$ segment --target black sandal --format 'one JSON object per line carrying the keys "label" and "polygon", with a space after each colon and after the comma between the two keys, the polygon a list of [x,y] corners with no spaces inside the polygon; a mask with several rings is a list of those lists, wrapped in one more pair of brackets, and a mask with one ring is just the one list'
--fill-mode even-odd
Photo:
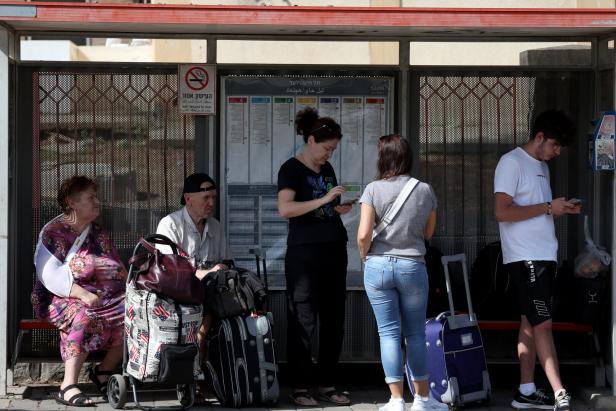
{"label": "black sandal", "polygon": [[[323,401],[330,402],[338,406],[343,406],[350,405],[351,401],[347,392],[343,392],[333,389],[325,392],[319,392],[319,399]],[[334,397],[341,397],[346,399],[340,400]]]}
{"label": "black sandal", "polygon": [[91,382],[95,384],[97,388],[102,395],[104,400],[108,399],[107,398],[107,380],[103,382],[99,380],[98,376],[110,376],[115,373],[112,371],[101,371],[98,369],[98,365],[89,368],[88,373],[88,377],[91,381]]}
{"label": "black sandal", "polygon": [[198,381],[196,385],[194,405],[204,405],[209,404],[209,402],[206,396],[207,389],[206,386],[206,382],[204,381]]}
{"label": "black sandal", "polygon": [[61,389],[55,397],[55,401],[60,404],[68,406],[77,407],[92,407],[96,405],[92,402],[86,402],[90,400],[82,391],[72,396],[70,399],[66,400],[64,398],[64,394],[68,391],[74,388],[79,388],[78,384],[72,384],[62,389]]}
{"label": "black sandal", "polygon": [[306,406],[313,407],[318,405],[318,403],[313,396],[306,391],[295,391],[288,396],[293,402],[297,406],[305,407]]}

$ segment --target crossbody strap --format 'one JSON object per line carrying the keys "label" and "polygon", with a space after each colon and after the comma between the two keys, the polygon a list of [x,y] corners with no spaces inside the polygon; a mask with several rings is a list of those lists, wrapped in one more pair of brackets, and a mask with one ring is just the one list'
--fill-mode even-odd
{"label": "crossbody strap", "polygon": [[86,238],[89,233],[91,226],[91,224],[89,224],[76,239],[69,250],[69,251],[66,257],[65,262],[70,264],[70,263],[75,256],[77,252],[83,244],[84,243]]}
{"label": "crossbody strap", "polygon": [[373,229],[372,239],[379,235],[393,220],[396,216],[404,203],[410,195],[419,182],[419,180],[411,177],[397,197],[391,208],[387,212],[378,225]]}

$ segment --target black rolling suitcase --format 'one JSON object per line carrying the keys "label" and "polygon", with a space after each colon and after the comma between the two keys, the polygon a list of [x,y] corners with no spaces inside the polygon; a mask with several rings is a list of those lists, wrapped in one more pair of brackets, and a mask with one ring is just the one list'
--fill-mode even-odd
{"label": "black rolling suitcase", "polygon": [[[243,407],[262,404],[274,404],[278,401],[279,393],[279,385],[277,375],[278,369],[275,358],[272,324],[272,316],[270,312],[254,310],[241,315],[217,320],[208,333],[208,352],[207,367],[210,374],[214,392],[223,407]],[[257,266],[257,275],[261,278],[261,264],[263,269],[263,282],[267,291],[267,275],[264,249],[255,249],[250,251],[255,255]]]}

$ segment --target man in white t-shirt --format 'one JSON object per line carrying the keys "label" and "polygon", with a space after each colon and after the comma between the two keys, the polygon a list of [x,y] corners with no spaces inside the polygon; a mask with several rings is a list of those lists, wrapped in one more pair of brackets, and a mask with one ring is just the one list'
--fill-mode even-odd
{"label": "man in white t-shirt", "polygon": [[[564,197],[552,198],[549,170],[546,162],[560,155],[561,149],[574,141],[576,134],[575,125],[563,111],[549,110],[538,115],[533,124],[530,141],[502,156],[496,168],[494,181],[495,203],[495,214],[499,225],[504,265],[509,272],[516,292],[521,316],[520,331],[518,337],[518,355],[520,363],[521,383],[511,404],[516,409],[537,408],[558,411],[571,411],[570,396],[562,386],[552,332],[552,301],[557,262],[558,243],[555,235],[554,218],[569,214],[580,214],[581,206],[568,201]],[[554,391],[554,397],[536,389],[534,382],[535,361],[537,356]]]}

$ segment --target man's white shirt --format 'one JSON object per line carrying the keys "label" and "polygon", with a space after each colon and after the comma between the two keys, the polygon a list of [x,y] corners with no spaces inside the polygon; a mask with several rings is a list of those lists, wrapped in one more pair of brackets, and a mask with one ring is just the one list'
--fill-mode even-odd
{"label": "man's white shirt", "polygon": [[[202,235],[184,206],[181,209],[166,216],[159,223],[156,232],[164,235],[168,237],[188,253],[189,256],[194,257],[199,261],[210,261],[215,262],[224,259],[230,259],[231,257],[224,233],[222,225],[218,220],[213,217],[207,218]],[[163,253],[169,253],[172,251],[166,246],[157,246]]]}
{"label": "man's white shirt", "polygon": [[[549,170],[547,163],[531,157],[522,147],[518,147],[502,156],[496,168],[494,182],[494,193],[502,192],[512,197],[515,205],[522,206],[540,204],[552,201]],[[558,243],[555,234],[553,215],[544,214],[526,220],[513,222],[499,222],[500,237],[504,264],[518,261],[533,260],[557,261]]]}

